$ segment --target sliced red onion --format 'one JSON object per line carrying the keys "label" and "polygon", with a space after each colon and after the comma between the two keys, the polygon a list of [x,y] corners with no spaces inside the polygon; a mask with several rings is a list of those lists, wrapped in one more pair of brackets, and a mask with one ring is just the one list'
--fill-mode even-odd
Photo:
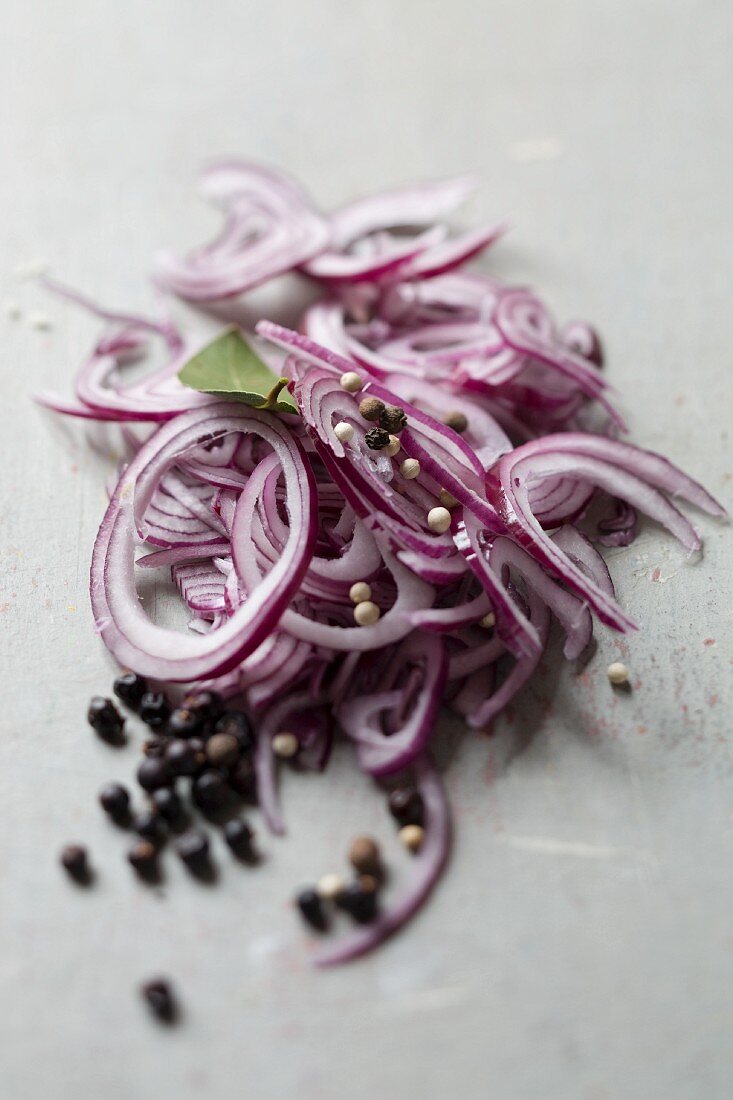
{"label": "sliced red onion", "polygon": [[[121,664],[158,680],[191,680],[224,672],[257,648],[275,626],[306,571],[317,535],[314,516],[315,484],[298,440],[272,415],[221,402],[184,415],[162,428],[140,451],[122,477],[101,526],[92,560],[91,587],[92,605],[101,635]],[[233,432],[255,432],[273,447],[282,465],[291,520],[291,536],[280,560],[246,601],[218,631],[204,638],[192,638],[152,624],[139,604],[134,584],[133,529],[141,523],[159,479],[190,449],[211,438]]]}
{"label": "sliced red onion", "polygon": [[[437,244],[436,228],[433,223],[439,218],[451,212],[467,198],[475,188],[474,180],[465,178],[402,188],[361,199],[342,208],[330,217],[331,248],[304,265],[303,270],[313,278],[330,283],[374,282],[391,275],[405,263]],[[383,234],[388,230],[405,225],[430,227],[426,232],[413,238],[393,237],[383,238],[370,248],[348,250],[359,241],[366,242],[376,234]],[[473,251],[464,244],[465,259],[483,246],[477,243]],[[440,260],[435,260],[433,266],[440,266]]]}
{"label": "sliced red onion", "polygon": [[231,161],[215,164],[203,174],[203,192],[224,211],[226,219],[223,229],[215,241],[196,250],[183,261],[166,252],[157,257],[156,277],[161,286],[184,298],[208,302],[240,294],[311,259],[326,247],[330,234],[328,224],[314,209],[298,185],[279,172],[246,162]]}
{"label": "sliced red onion", "polygon": [[[341,726],[357,747],[357,753],[361,767],[373,776],[383,776],[403,770],[412,763],[425,751],[439,709],[447,672],[447,654],[440,638],[432,634],[413,633],[401,646],[388,672],[389,690],[371,690],[364,695],[352,696],[336,707],[336,715]],[[407,691],[409,699],[409,715],[397,722],[397,728],[387,735],[382,731],[386,713],[405,708]],[[419,671],[419,685],[414,702],[407,686],[398,687],[395,682],[408,678],[412,669]]]}

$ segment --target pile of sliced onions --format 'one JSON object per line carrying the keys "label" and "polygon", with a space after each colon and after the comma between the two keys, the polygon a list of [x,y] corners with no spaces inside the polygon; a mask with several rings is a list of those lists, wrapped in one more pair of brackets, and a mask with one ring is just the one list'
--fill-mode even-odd
{"label": "pile of sliced onions", "polygon": [[[474,186],[464,179],[396,190],[357,201],[328,216],[317,211],[297,185],[277,171],[225,161],[204,174],[205,191],[225,212],[223,232],[184,260],[160,258],[157,284],[206,306],[295,268],[324,286],[324,298],[306,310],[299,333],[262,321],[257,333],[277,348],[301,417],[276,415],[199,394],[181,385],[176,373],[195,345],[167,320],[106,312],[65,290],[104,319],[106,328],[77,377],[75,402],[44,395],[40,402],[64,413],[98,420],[154,422],[158,425],[144,443],[125,428],[130,459],[121,473],[96,539],[91,570],[91,595],[97,630],[120,664],[158,681],[210,686],[247,707],[259,731],[257,762],[260,804],[273,831],[283,832],[270,739],[284,728],[297,734],[304,764],[325,768],[335,727],[353,742],[361,769],[384,782],[412,771],[426,805],[425,841],[403,893],[376,921],[333,943],[316,960],[325,965],[361,956],[402,925],[428,896],[446,861],[451,827],[442,785],[430,761],[430,741],[441,702],[453,707],[472,728],[485,729],[523,687],[541,659],[553,617],[565,635],[565,658],[578,658],[591,641],[593,616],[620,632],[631,629],[597,545],[628,545],[641,512],[668,529],[689,553],[700,547],[700,536],[673,500],[720,517],[724,511],[704,489],[663,458],[617,440],[624,423],[609,398],[600,342],[592,327],[576,320],[559,329],[534,293],[461,268],[465,261],[491,244],[501,232],[496,226],[452,237],[443,221]],[[135,577],[151,569],[168,569],[190,617],[188,634],[152,623],[138,597]],[[408,416],[393,457],[368,449],[358,403],[368,395],[402,408]],[[125,363],[143,353],[151,336],[164,340],[168,362],[141,380],[124,382]],[[381,614],[372,625],[357,626],[349,591],[355,582],[367,582]],[[435,534],[426,517],[450,493],[451,527]],[[605,494],[609,503],[596,531],[582,525],[592,503]],[[340,385],[345,372],[356,372],[364,385],[356,395]],[[404,477],[400,465],[408,458],[419,462],[419,475]],[[343,444],[333,429],[342,422],[353,427],[353,437]],[[460,434],[445,422],[450,411],[466,420]]]}

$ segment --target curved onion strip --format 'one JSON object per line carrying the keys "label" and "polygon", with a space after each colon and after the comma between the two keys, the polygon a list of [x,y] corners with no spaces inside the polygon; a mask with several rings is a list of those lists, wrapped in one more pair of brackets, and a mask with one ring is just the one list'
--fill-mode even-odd
{"label": "curved onion strip", "polygon": [[422,797],[425,813],[425,836],[422,846],[412,861],[408,881],[387,910],[367,925],[355,929],[330,945],[319,950],[314,960],[317,966],[324,967],[347,962],[366,954],[403,926],[425,902],[439,878],[449,855],[451,832],[449,811],[441,779],[427,762],[423,760],[416,769],[416,786]]}
{"label": "curved onion strip", "polygon": [[[465,200],[475,188],[475,180],[465,178],[405,187],[367,197],[350,203],[330,217],[331,248],[303,266],[304,271],[313,278],[328,282],[372,282],[391,274],[403,264],[437,243],[434,221],[453,210]],[[429,226],[428,232],[413,238],[390,237],[381,250],[371,254],[350,253],[345,250],[357,241],[370,239],[373,235],[402,225]]]}
{"label": "curved onion strip", "polygon": [[[92,559],[91,592],[93,610],[101,636],[122,665],[157,679],[190,680],[223,672],[255,650],[273,628],[297,588],[310,560],[316,536],[314,479],[298,441],[273,416],[222,402],[185,415],[166,425],[142,448],[121,478],[101,526]],[[223,435],[236,431],[255,432],[273,447],[281,459],[291,517],[291,536],[280,561],[231,618],[214,633],[204,638],[191,638],[153,624],[140,607],[134,585],[133,521],[140,525],[156,484],[177,459],[214,434]]]}
{"label": "curved onion strip", "polygon": [[540,660],[546,644],[550,621],[549,611],[541,599],[534,591],[530,590],[528,594],[528,602],[531,622],[540,642],[539,649],[533,654],[520,656],[515,662],[511,670],[497,690],[492,690],[490,695],[470,713],[466,715],[467,724],[473,729],[485,729],[488,725],[507,705],[528,681],[533,674]]}
{"label": "curved onion strip", "polygon": [[411,667],[420,669],[420,681],[417,697],[410,707],[408,716],[398,723],[398,728],[388,735],[381,730],[380,717],[386,711],[392,712],[403,706],[406,688],[383,691],[375,690],[363,695],[352,696],[336,708],[336,715],[341,726],[356,745],[360,766],[373,776],[385,776],[402,770],[415,761],[425,750],[436,718],[446,680],[447,656],[442,640],[435,635],[415,633],[402,644],[395,660],[400,663],[397,671],[394,665],[388,670],[390,680],[400,679]]}
{"label": "curved onion strip", "polygon": [[212,301],[237,295],[303,263],[320,252],[327,244],[330,234],[327,223],[312,207],[299,186],[279,172],[248,162],[220,162],[208,169],[203,178],[205,194],[225,210],[226,221],[222,232],[215,241],[196,250],[182,261],[165,251],[157,257],[156,276],[160,284],[180,296],[191,300]]}

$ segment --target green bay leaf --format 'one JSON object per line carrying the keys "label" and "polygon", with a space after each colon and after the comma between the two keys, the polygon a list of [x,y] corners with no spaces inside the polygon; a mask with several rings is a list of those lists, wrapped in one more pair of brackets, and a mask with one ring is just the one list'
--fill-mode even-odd
{"label": "green bay leaf", "polygon": [[297,407],[286,388],[287,379],[278,377],[255,353],[236,326],[231,326],[215,337],[212,341],[193,356],[178,372],[178,378],[185,385],[192,389],[228,400],[243,402],[256,408],[277,412],[297,413]]}

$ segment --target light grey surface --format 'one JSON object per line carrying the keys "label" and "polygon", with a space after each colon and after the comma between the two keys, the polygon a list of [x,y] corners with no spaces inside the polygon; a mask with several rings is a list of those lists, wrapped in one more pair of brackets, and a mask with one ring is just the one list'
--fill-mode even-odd
{"label": "light grey surface", "polygon": [[[478,168],[485,183],[468,216],[509,216],[518,228],[491,256],[493,271],[538,286],[561,318],[593,318],[607,339],[610,377],[627,399],[635,440],[668,453],[730,504],[730,341],[731,9],[729,2],[347,2],[75,2],[2,4],[0,297],[49,313],[52,332],[0,318],[4,447],[1,493],[3,698],[0,749],[0,1055],[2,1100],[230,1100],[412,1098],[591,1100],[717,1100],[731,1094],[733,797],[729,738],[731,605],[729,530],[704,520],[705,560],[688,565],[676,545],[647,526],[631,550],[610,555],[621,598],[644,628],[623,644],[600,631],[598,656],[579,679],[553,655],[523,702],[489,739],[456,736],[448,780],[458,831],[453,863],[434,900],[412,928],[369,961],[328,975],[309,970],[307,942],[286,903],[293,887],[340,863],[348,836],[366,826],[391,836],[381,805],[342,751],[326,777],[284,780],[289,838],[266,843],[267,863],[255,874],[232,867],[221,849],[222,881],[215,889],[195,886],[169,859],[165,888],[153,892],[135,883],[122,859],[125,839],[103,821],[94,796],[106,777],[129,775],[137,754],[105,749],[84,728],[84,702],[108,680],[110,666],[92,632],[85,594],[90,547],[103,506],[103,464],[82,444],[75,447],[28,404],[31,389],[66,385],[95,327],[11,276],[15,265],[43,257],[65,278],[117,306],[147,306],[144,278],[155,246],[195,242],[216,223],[194,194],[194,170],[208,156],[228,151],[288,166],[325,205],[399,181]],[[158,970],[174,974],[187,1010],[183,1027],[167,1034],[152,1025],[136,1000],[135,983]],[[89,843],[100,879],[89,895],[69,887],[54,861],[59,845],[74,837]],[[612,695],[603,668],[621,654],[634,670],[631,696]]]}

